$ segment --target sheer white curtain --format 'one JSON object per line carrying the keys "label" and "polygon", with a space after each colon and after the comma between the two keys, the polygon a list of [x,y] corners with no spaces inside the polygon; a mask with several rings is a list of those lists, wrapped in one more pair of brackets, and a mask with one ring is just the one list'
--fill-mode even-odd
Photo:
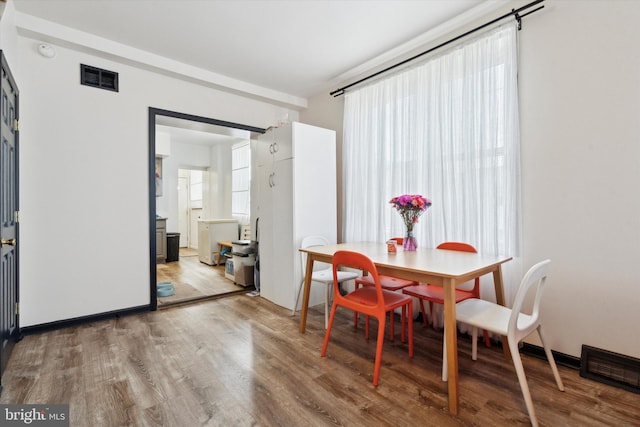
{"label": "sheer white curtain", "polygon": [[[414,229],[420,247],[434,247],[444,241],[463,241],[474,245],[480,252],[518,257],[520,253],[520,175],[517,76],[517,27],[511,23],[490,30],[416,66],[345,95],[343,155],[344,208],[343,217],[343,237],[345,241],[385,241],[391,237],[404,235],[403,220],[388,202],[392,197],[404,194],[422,194],[434,203],[421,217]],[[520,270],[519,262],[505,264],[505,283],[518,287]],[[510,286],[505,286],[507,303],[516,295]]]}

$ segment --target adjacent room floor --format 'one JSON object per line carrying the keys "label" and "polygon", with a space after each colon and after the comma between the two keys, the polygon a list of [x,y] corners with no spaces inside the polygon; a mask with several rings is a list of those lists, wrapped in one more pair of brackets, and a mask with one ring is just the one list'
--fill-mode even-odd
{"label": "adjacent room floor", "polygon": [[197,250],[189,248],[180,248],[178,262],[169,262],[157,265],[157,282],[171,282],[174,286],[174,296],[158,297],[158,308],[165,308],[170,306],[235,294],[252,291],[255,287],[243,287],[235,284],[232,280],[224,277],[224,266],[210,266],[199,261]]}

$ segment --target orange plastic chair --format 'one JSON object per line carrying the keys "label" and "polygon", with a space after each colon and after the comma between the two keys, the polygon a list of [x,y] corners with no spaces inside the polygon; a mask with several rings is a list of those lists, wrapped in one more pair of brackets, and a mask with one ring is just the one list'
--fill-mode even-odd
{"label": "orange plastic chair", "polygon": [[[377,387],[379,378],[385,327],[386,313],[400,307],[402,308],[401,340],[405,343],[405,325],[408,325],[408,345],[409,357],[413,357],[413,343],[412,298],[401,293],[389,291],[382,289],[375,264],[366,256],[360,253],[349,251],[338,251],[333,255],[334,291],[334,299],[321,353],[322,358],[326,356],[327,348],[337,308],[340,306],[378,319],[378,329],[376,351],[374,366],[373,385]],[[374,286],[365,286],[345,295],[341,295],[337,279],[337,273],[341,266],[355,268],[368,273],[374,281]]]}
{"label": "orange plastic chair", "polygon": [[[433,303],[444,304],[444,292],[441,286],[426,284],[420,284],[403,288],[402,292],[407,295],[419,298],[422,315],[425,326],[428,326],[426,311],[425,313],[424,300],[428,301],[430,310],[432,327],[435,327],[433,312]],[[480,283],[479,278],[475,278],[474,284],[473,288],[468,290],[460,289],[455,289],[455,300],[456,304],[462,301],[473,298],[480,299]],[[437,249],[450,250],[477,253],[477,250],[470,244],[458,242],[444,242],[437,246]],[[488,333],[485,329],[483,333],[486,347],[490,347],[490,342]]]}
{"label": "orange plastic chair", "polygon": [[[379,275],[381,287],[386,290],[392,291],[396,291],[409,286],[419,285],[417,281],[407,280],[389,276]],[[373,280],[370,276],[366,275],[360,277],[355,280],[355,289],[357,289],[361,286],[373,286]],[[390,315],[390,334],[389,338],[393,343],[395,334],[394,325],[394,317],[392,313]],[[399,237],[389,239],[396,241],[397,245],[403,246],[403,238]],[[354,312],[354,327],[357,328],[358,318],[358,313]],[[368,319],[365,320],[367,329],[368,327]]]}

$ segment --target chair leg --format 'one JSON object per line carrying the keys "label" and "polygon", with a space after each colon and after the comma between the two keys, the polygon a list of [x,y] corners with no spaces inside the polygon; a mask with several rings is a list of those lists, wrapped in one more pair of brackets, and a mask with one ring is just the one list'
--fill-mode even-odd
{"label": "chair leg", "polygon": [[292,316],[295,316],[295,314],[297,310],[298,305],[301,291],[304,283],[304,278],[300,283],[296,296],[296,299],[295,304],[292,311]]}
{"label": "chair leg", "polygon": [[536,417],[531,396],[519,351],[517,342],[509,341],[509,347],[511,352],[512,358],[523,396],[525,401],[525,403],[529,416],[532,427],[538,427],[537,417]]}
{"label": "chair leg", "polygon": [[419,299],[420,308],[422,315],[423,319],[423,323],[425,327],[428,327],[428,323],[427,316],[424,304],[424,301],[421,299]]}
{"label": "chair leg", "polygon": [[436,322],[434,313],[433,302],[431,301],[429,301],[429,310],[432,327],[435,331],[436,327]]}
{"label": "chair leg", "polygon": [[329,307],[330,293],[333,283],[326,283],[325,300],[324,314],[325,320],[325,330],[327,327],[328,323]]}
{"label": "chair leg", "polygon": [[[356,311],[354,311],[354,329],[357,329],[358,317],[358,312]],[[356,290],[360,287],[358,283],[356,283],[354,284],[355,288],[354,290]]]}
{"label": "chair leg", "polygon": [[385,324],[385,320],[386,316],[381,317],[383,318],[378,319],[379,325],[378,333],[377,338],[376,353],[374,365],[373,385],[378,387],[378,382],[379,378],[381,363],[382,352],[384,340]]}
{"label": "chair leg", "polygon": [[367,315],[365,315],[365,339],[369,340],[369,316]]}
{"label": "chair leg", "polygon": [[472,360],[477,360],[477,342],[478,328],[475,326],[473,326],[472,331]]}
{"label": "chair leg", "polygon": [[[394,330],[394,318],[393,311],[389,311],[390,322],[390,334],[389,338],[390,342],[393,342],[395,333]],[[365,316],[365,338],[369,340],[369,316]]]}
{"label": "chair leg", "polygon": [[553,355],[544,338],[541,325],[538,325],[537,329],[546,355],[552,370],[557,386],[560,391],[564,391],[563,383],[558,371]]}
{"label": "chair leg", "polygon": [[487,330],[483,330],[483,334],[485,342],[485,346],[488,348],[492,347],[491,346],[489,335]]}
{"label": "chair leg", "polygon": [[406,314],[407,306],[402,306],[401,317],[401,342],[406,342],[406,336],[405,332],[406,332],[405,326],[406,318]]}
{"label": "chair leg", "polygon": [[321,357],[325,357],[331,331],[334,320],[337,307],[336,304],[332,305],[329,320],[325,334],[325,337],[323,342],[323,346],[321,352]]}
{"label": "chair leg", "polygon": [[394,314],[394,310],[390,310],[392,311],[389,311],[390,323],[390,335],[389,339],[391,343],[392,341],[393,343],[395,334],[394,325],[394,318],[395,318]]}
{"label": "chair leg", "polygon": [[[412,308],[413,303],[409,303],[407,307],[408,314],[407,318],[408,328],[409,352],[409,357],[413,359],[414,353],[413,338],[413,306]],[[404,329],[404,325],[403,323],[403,327]]]}

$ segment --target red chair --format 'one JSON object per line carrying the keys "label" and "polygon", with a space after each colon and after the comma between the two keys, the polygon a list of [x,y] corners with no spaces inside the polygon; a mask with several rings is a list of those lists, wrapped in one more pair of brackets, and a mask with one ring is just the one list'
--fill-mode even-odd
{"label": "red chair", "polygon": [[[420,284],[414,286],[404,287],[402,291],[405,294],[419,299],[423,320],[426,327],[428,324],[424,304],[425,299],[429,303],[432,327],[435,327],[433,312],[433,303],[444,304],[444,292],[442,287],[436,285],[424,284]],[[462,301],[473,298],[480,299],[480,283],[479,278],[475,278],[474,284],[473,288],[468,290],[460,289],[455,289],[455,300],[456,304]],[[466,243],[454,242],[444,242],[437,246],[437,249],[450,250],[477,253],[477,251],[473,246]],[[490,347],[490,342],[488,333],[486,329],[483,333],[486,347]]]}
{"label": "red chair", "polygon": [[[382,275],[379,275],[380,283],[382,288],[391,291],[396,291],[409,286],[418,285],[418,282],[410,280],[401,279],[394,277]],[[357,289],[361,286],[373,286],[373,279],[367,275],[363,275],[355,280],[355,289]],[[394,327],[394,317],[392,312],[390,315],[390,334],[389,338],[393,343],[395,334]],[[403,238],[399,237],[389,239],[396,241],[397,245],[403,246]],[[358,313],[354,312],[354,327],[357,328],[358,317]],[[368,319],[365,319],[367,331],[368,329]],[[366,332],[368,338],[368,331],[367,333]]]}
{"label": "red chair", "polygon": [[[378,329],[376,351],[374,366],[373,385],[377,387],[380,371],[386,317],[386,313],[402,307],[401,341],[405,343],[405,325],[408,325],[408,345],[409,357],[413,357],[413,343],[412,298],[403,294],[382,289],[375,265],[367,256],[356,252],[348,251],[338,251],[333,255],[334,291],[334,299],[321,353],[322,358],[326,356],[327,347],[337,308],[340,306],[378,319]],[[341,266],[355,268],[368,273],[372,278],[375,285],[361,287],[345,295],[341,295],[337,279],[337,273]]]}

